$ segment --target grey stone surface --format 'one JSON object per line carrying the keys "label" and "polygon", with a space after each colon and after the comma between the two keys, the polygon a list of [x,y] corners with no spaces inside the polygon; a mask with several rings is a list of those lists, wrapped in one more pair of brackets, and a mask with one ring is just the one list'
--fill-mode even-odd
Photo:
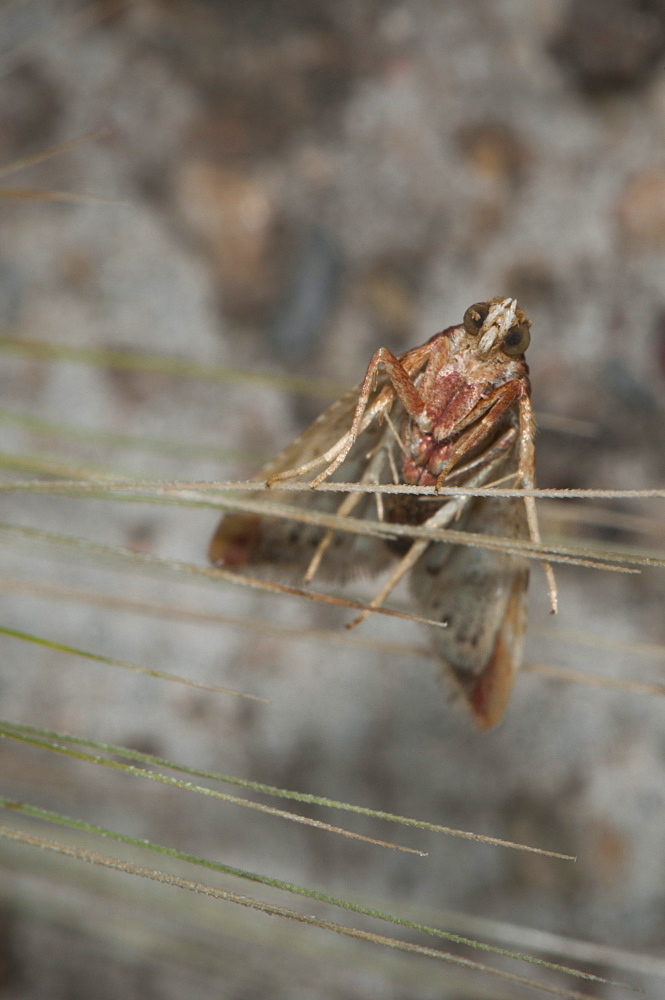
{"label": "grey stone surface", "polygon": [[[607,4],[606,31],[597,33],[594,4],[519,0],[428,2],[144,2],[113,8],[40,1],[10,6],[3,21],[1,158],[5,163],[105,126],[103,138],[4,179],[2,184],[77,192],[104,200],[78,204],[6,199],[0,215],[0,320],[7,335],[80,347],[116,348],[250,370],[295,373],[355,383],[378,345],[403,351],[460,318],[469,303],[497,294],[515,295],[534,321],[529,359],[539,420],[538,469],[542,486],[644,488],[663,482],[665,171],[663,156],[665,81],[658,52],[665,14],[654,0],[633,20],[627,3]],[[352,818],[351,828],[425,849],[427,858],[396,854],[16,747],[0,745],[1,793],[143,837],[455,928],[451,910],[659,956],[665,931],[664,724],[660,698],[548,680],[524,671],[503,725],[484,737],[474,732],[432,661],[355,646],[172,620],[20,592],[1,594],[5,625],[108,656],[263,695],[269,706],[211,696],[3,637],[0,681],[3,715],[23,722],[139,747],[194,765],[573,854],[575,866]],[[61,867],[44,877],[26,849],[4,856],[0,994],[20,1000],[36,997],[410,997],[513,996],[511,988],[302,929],[219,905],[197,908],[171,890],[135,887]],[[52,439],[1,422],[2,449],[142,477],[197,480],[247,477],[323,408],[328,400],[235,384],[1,355],[2,408],[86,427],[191,444],[185,456]],[[562,614],[549,619],[542,573],[533,571],[527,660],[613,677],[661,681],[664,574],[652,568],[637,578],[563,566],[558,572]],[[343,629],[345,616],[240,589],[146,576],[31,542],[3,546],[3,576],[292,626]],[[37,496],[3,496],[3,520],[203,564],[214,511]],[[552,503],[541,514],[551,533],[662,553],[662,501],[612,503],[616,523],[569,523]],[[312,233],[326,249],[318,308],[304,309]],[[383,620],[363,626],[362,637],[422,642],[418,629]],[[655,998],[663,982],[597,963],[591,971],[639,982]],[[589,422],[586,434],[557,431],[555,416]],[[237,460],[198,454],[200,445],[241,450]],[[295,308],[300,360],[283,324]],[[622,72],[611,72],[617,37],[624,38]],[[345,814],[320,812],[319,818],[344,825]],[[251,895],[254,888],[229,879],[223,884]]]}

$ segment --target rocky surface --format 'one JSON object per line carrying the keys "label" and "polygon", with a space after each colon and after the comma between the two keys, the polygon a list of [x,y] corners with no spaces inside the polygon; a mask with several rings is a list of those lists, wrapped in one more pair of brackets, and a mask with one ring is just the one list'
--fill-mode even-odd
{"label": "rocky surface", "polygon": [[[5,335],[68,345],[162,354],[188,361],[355,383],[380,343],[399,353],[460,318],[467,305],[496,294],[515,295],[534,321],[529,359],[539,420],[538,473],[540,485],[631,488],[660,487],[664,470],[665,266],[665,9],[660,2],[530,0],[209,2],[176,0],[94,5],[37,1],[9,6],[3,23],[1,159],[4,164],[103,127],[99,139],[3,179],[2,184],[88,195],[81,204],[7,198],[0,214],[0,319]],[[523,673],[503,726],[482,738],[473,731],[430,660],[237,628],[181,622],[15,592],[2,596],[5,625],[119,659],[261,694],[272,702],[259,706],[169,686],[4,638],[0,671],[3,715],[26,722],[147,749],[191,764],[574,854],[574,865],[354,820],[353,828],[429,850],[425,859],[374,849],[164,789],[142,786],[5,744],[0,749],[3,794],[204,855],[456,928],[451,910],[654,955],[663,954],[665,868],[665,725],[659,698],[581,686]],[[38,996],[370,998],[485,996],[486,983],[305,930],[209,908],[187,921],[188,903],[145,889],[145,915],[137,921],[121,884],[87,881],[72,866],[38,893],[26,847],[8,862],[0,925],[0,993],[21,1000]],[[329,399],[248,385],[4,355],[0,367],[2,409],[117,433],[183,442],[183,456],[49,438],[2,419],[3,449],[140,476],[193,480],[247,477],[323,408]],[[534,567],[527,661],[658,683],[662,675],[664,572],[652,569],[637,577],[561,568],[561,617],[549,619],[541,572]],[[4,561],[7,576],[293,626],[342,629],[344,617],[239,590],[142,577],[13,541]],[[39,497],[3,498],[4,520],[203,564],[214,511]],[[550,531],[653,552],[662,550],[662,501],[614,502],[588,523],[564,519],[569,507],[542,506]],[[418,630],[368,623],[363,636],[419,643]],[[596,962],[591,971],[641,983],[655,998],[663,982]]]}

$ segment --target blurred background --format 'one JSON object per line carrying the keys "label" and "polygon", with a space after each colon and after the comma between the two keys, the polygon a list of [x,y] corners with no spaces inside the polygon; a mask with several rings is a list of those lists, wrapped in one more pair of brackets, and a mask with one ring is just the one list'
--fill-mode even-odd
{"label": "blurred background", "polygon": [[[222,480],[249,477],[363,372],[378,345],[401,353],[461,318],[468,304],[496,295],[515,296],[534,322],[528,360],[540,430],[537,443],[539,486],[631,489],[662,486],[665,461],[665,4],[659,0],[287,0],[106,0],[89,3],[24,0],[0,8],[0,310],[0,434],[8,477],[126,475],[157,479]],[[474,924],[528,949],[528,928],[622,950],[623,960],[596,957],[587,969],[638,983],[653,997],[662,995],[665,918],[665,723],[659,695],[591,687],[523,672],[504,724],[484,737],[475,732],[431,659],[372,650],[370,639],[423,642],[419,631],[387,620],[362,626],[366,647],[307,637],[308,628],[344,630],[345,614],[237,589],[131,573],[9,533],[3,547],[2,606],[6,628],[270,698],[266,706],[174,687],[0,636],[0,697],[6,718],[147,750],[191,764],[576,855],[576,865],[356,820],[353,828],[429,851],[427,859],[381,850],[124,778],[3,741],[0,751],[1,794],[185,849],[466,932]],[[513,997],[518,989],[212,902],[198,911],[186,894],[107,877],[68,860],[51,864],[24,845],[0,852],[0,997],[44,997],[406,998]],[[560,567],[560,616],[550,619],[542,572],[534,565],[526,661],[653,685],[662,683],[664,575],[657,567],[631,576]],[[215,511],[55,497],[2,495],[3,521],[203,565]],[[650,554],[663,552],[662,500],[541,504],[547,534]],[[170,374],[30,353],[30,342],[174,358],[183,364]],[[122,608],[120,598],[282,626],[280,633]],[[200,377],[188,363],[310,379],[297,393],[273,384]],[[32,165],[31,157],[101,130],[101,134]],[[618,997],[616,988],[587,986],[590,996]]]}

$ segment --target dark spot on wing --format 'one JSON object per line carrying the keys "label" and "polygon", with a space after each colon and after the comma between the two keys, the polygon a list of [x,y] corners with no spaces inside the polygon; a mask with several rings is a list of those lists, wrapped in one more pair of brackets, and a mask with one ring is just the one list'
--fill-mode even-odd
{"label": "dark spot on wing", "polygon": [[428,574],[435,576],[439,574],[443,568],[446,562],[450,552],[450,547],[439,544],[434,544],[428,549],[425,555],[425,569]]}

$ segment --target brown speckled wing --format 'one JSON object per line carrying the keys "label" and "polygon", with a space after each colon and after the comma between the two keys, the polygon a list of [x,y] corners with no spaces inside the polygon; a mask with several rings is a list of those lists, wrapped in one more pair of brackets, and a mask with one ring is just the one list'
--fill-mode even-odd
{"label": "brown speckled wing", "polygon": [[[326,531],[323,527],[286,518],[238,512],[223,517],[210,543],[209,558],[214,565],[249,570],[291,583],[300,583]],[[339,400],[257,475],[257,479],[264,480],[282,471],[306,464],[327,451],[349,429],[357,399],[356,389]],[[396,557],[380,538],[336,531],[321,561],[316,578],[342,582],[360,575],[377,573]],[[392,482],[388,452],[393,453],[397,445],[387,425],[377,421],[361,434],[346,460],[329,481],[362,482],[370,475],[376,482]],[[273,487],[267,494],[247,493],[247,498],[298,507],[309,513],[335,514],[348,494],[317,490],[297,492]],[[377,520],[376,498],[368,494],[361,496],[349,517]]]}
{"label": "brown speckled wing", "polygon": [[[416,613],[446,623],[446,628],[432,630],[432,645],[449,670],[470,708],[479,728],[486,729],[501,721],[522,656],[528,576],[528,560],[503,551],[468,546],[434,543],[427,550],[412,573],[411,584]],[[528,537],[524,505],[521,499],[478,498],[470,504],[458,527],[463,530],[519,539]]]}

